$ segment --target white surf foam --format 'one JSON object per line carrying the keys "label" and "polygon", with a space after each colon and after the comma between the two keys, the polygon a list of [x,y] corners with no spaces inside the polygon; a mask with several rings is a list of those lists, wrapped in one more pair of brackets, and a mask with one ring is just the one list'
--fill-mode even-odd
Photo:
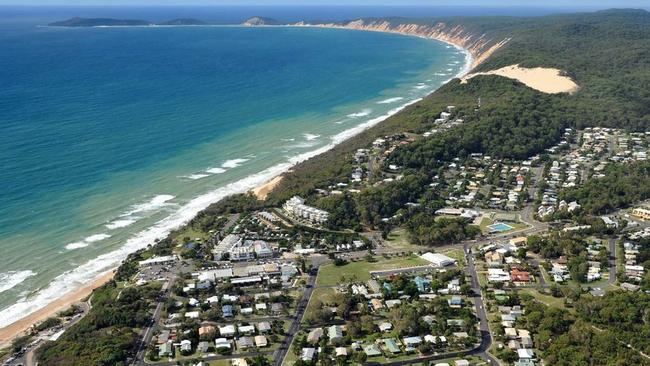
{"label": "white surf foam", "polygon": [[221,174],[226,172],[226,169],[218,167],[214,167],[216,168],[211,168],[206,170],[207,173],[214,174]]}
{"label": "white surf foam", "polygon": [[23,282],[26,279],[37,274],[30,270],[22,270],[20,271],[11,271],[3,273],[0,273],[0,293],[7,291]]}
{"label": "white surf foam", "polygon": [[134,223],[139,219],[137,218],[126,218],[122,219],[119,219],[111,222],[105,225],[105,227],[111,230],[127,227]]}
{"label": "white surf foam", "polygon": [[160,194],[155,196],[149,201],[145,203],[141,204],[134,205],[127,211],[120,216],[125,217],[135,214],[153,211],[161,208],[165,206],[167,202],[175,198],[173,195]]}
{"label": "white surf foam", "polygon": [[357,118],[367,116],[371,114],[372,110],[370,109],[363,109],[362,111],[355,113],[348,114],[347,117],[352,118]]}
{"label": "white surf foam", "polygon": [[380,101],[378,101],[377,104],[391,104],[400,101],[404,99],[403,97],[392,97],[394,98],[390,98]]}
{"label": "white surf foam", "polygon": [[248,161],[249,159],[240,158],[238,159],[234,159],[228,160],[222,164],[222,168],[235,168],[239,166],[243,163]]}
{"label": "white surf foam", "polygon": [[74,250],[84,248],[90,245],[89,244],[89,243],[88,243],[84,241],[80,242],[75,242],[65,245],[65,249],[68,250]]}
{"label": "white surf foam", "polygon": [[308,133],[303,134],[303,135],[307,141],[311,141],[315,140],[320,137],[320,135],[312,134]]}
{"label": "white surf foam", "polygon": [[105,234],[94,234],[96,235],[92,235],[84,239],[84,241],[88,243],[92,243],[106,239],[111,237],[111,235]]}
{"label": "white surf foam", "polygon": [[195,180],[201,179],[203,178],[211,176],[209,175],[211,174],[195,173],[197,174],[193,174],[183,177],[188,179]]}
{"label": "white surf foam", "polygon": [[65,245],[65,249],[68,250],[73,250],[87,247],[88,246],[92,243],[100,241],[111,237],[111,235],[107,234],[95,234],[85,238],[83,241],[75,242]]}

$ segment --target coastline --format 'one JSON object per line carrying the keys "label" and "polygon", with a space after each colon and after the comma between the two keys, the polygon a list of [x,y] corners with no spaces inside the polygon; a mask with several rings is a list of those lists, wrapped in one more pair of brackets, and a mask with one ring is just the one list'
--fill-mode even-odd
{"label": "coastline", "polygon": [[95,289],[110,281],[114,277],[113,269],[96,279],[90,283],[74,291],[64,295],[60,298],[40,309],[28,315],[5,327],[0,329],[0,349],[8,345],[12,339],[23,334],[33,326],[51,317],[90,296]]}
{"label": "coastline", "polygon": [[[287,162],[276,165],[232,183],[196,197],[182,207],[179,211],[156,223],[151,227],[133,235],[122,247],[112,252],[107,253],[76,268],[72,273],[91,273],[97,264],[103,264],[110,257],[118,259],[109,267],[104,268],[100,274],[89,278],[89,282],[58,297],[61,292],[51,290],[46,294],[41,294],[42,300],[49,301],[43,306],[35,309],[21,318],[19,313],[15,314],[16,321],[0,328],[0,348],[4,347],[14,338],[22,334],[33,325],[53,315],[90,295],[94,289],[110,281],[114,270],[128,254],[145,247],[158,239],[164,238],[172,231],[186,224],[202,210],[228,196],[251,191],[262,200],[276,187],[281,183],[282,175],[294,166],[309,159],[332,149],[360,133],[382,122],[411,105],[419,102],[423,98],[416,98],[392,109],[383,115],[373,118],[337,134],[331,137],[331,142],[317,149],[290,158]],[[330,27],[344,29],[382,32],[435,40],[452,46],[465,54],[465,62],[458,74],[445,81],[425,96],[429,95],[454,78],[461,78],[468,73],[474,64],[474,55],[459,44],[437,38],[401,32],[339,27]],[[50,289],[55,279],[45,289]],[[110,267],[108,274],[105,269]],[[300,25],[288,25],[299,27]]]}

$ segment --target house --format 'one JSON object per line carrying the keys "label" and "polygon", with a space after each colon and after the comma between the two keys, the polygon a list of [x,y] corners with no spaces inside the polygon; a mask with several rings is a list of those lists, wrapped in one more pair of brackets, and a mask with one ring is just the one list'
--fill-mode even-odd
{"label": "house", "polygon": [[371,344],[363,347],[363,350],[365,354],[369,357],[374,357],[382,355],[381,351],[380,350],[376,344]]}
{"label": "house", "polygon": [[202,341],[198,343],[197,350],[203,353],[207,353],[210,347],[209,342],[205,341]]}
{"label": "house", "polygon": [[396,340],[392,338],[388,338],[383,340],[385,346],[388,352],[392,354],[396,354],[401,352],[401,350],[398,346]]}
{"label": "house", "polygon": [[231,362],[232,366],[248,366],[247,361],[243,358],[234,358],[236,359],[232,359]]}
{"label": "house", "polygon": [[384,306],[381,300],[379,299],[374,299],[374,298],[370,300],[370,303],[374,311],[378,311],[382,310]]}
{"label": "house", "polygon": [[243,315],[249,315],[253,314],[253,309],[250,307],[245,307],[240,309],[240,313]]}
{"label": "house", "polygon": [[230,349],[231,347],[231,342],[225,338],[219,338],[215,339],[215,349],[227,348]]}
{"label": "house", "polygon": [[255,342],[255,346],[259,348],[268,346],[268,342],[265,336],[261,335],[257,335],[259,336],[255,336],[254,341]]}
{"label": "house", "polygon": [[231,305],[223,305],[222,308],[223,317],[233,317],[233,306]]}
{"label": "house", "polygon": [[173,354],[174,349],[173,344],[171,340],[169,340],[165,343],[161,344],[158,346],[159,350],[159,357],[171,357]]}
{"label": "house", "polygon": [[199,336],[213,334],[211,333],[216,333],[216,327],[213,325],[202,325],[198,330]]}
{"label": "house", "polygon": [[252,347],[254,343],[252,338],[248,337],[242,337],[238,339],[237,339],[236,343],[239,350],[245,350]]}
{"label": "house", "polygon": [[460,319],[447,319],[447,321],[446,322],[448,326],[455,326],[462,327],[464,324],[464,320]]}
{"label": "house", "polygon": [[258,303],[255,305],[255,309],[258,311],[265,311],[267,310],[267,306],[266,303]]}
{"label": "house", "polygon": [[272,314],[277,315],[278,315],[282,314],[284,310],[284,306],[280,303],[275,303],[271,304],[271,310]]}
{"label": "house", "polygon": [[324,332],[322,328],[315,328],[309,332],[307,338],[307,342],[312,344],[316,344],[320,339],[323,336]]}
{"label": "house", "polygon": [[393,299],[395,300],[387,300],[385,301],[387,309],[388,308],[392,308],[400,305],[401,304],[401,300],[397,299]]}
{"label": "house", "polygon": [[422,342],[422,338],[418,336],[413,336],[415,337],[404,337],[403,340],[403,344],[407,347],[415,347],[419,346]]}
{"label": "house", "polygon": [[180,350],[183,352],[191,352],[192,350],[192,344],[190,340],[182,340],[180,343]]}
{"label": "house", "polygon": [[335,349],[335,353],[336,357],[346,357],[347,355],[347,348],[345,347],[336,347]]}
{"label": "house", "polygon": [[301,359],[302,361],[309,362],[313,360],[316,352],[315,348],[303,348],[301,354]]}
{"label": "house", "polygon": [[241,325],[237,327],[240,334],[251,334],[255,333],[255,329],[253,325]]}
{"label": "house", "polygon": [[162,344],[166,343],[169,340],[171,331],[166,329],[161,331],[157,338],[157,342],[158,344]]}
{"label": "house", "polygon": [[270,323],[265,321],[266,322],[261,322],[257,324],[258,332],[261,333],[266,333],[270,332],[272,328]]}
{"label": "house", "polygon": [[517,350],[517,353],[520,360],[530,360],[534,359],[534,352],[532,349],[526,348],[522,348]]}
{"label": "house", "polygon": [[453,363],[455,363],[455,366],[470,366],[470,365],[469,361],[464,359],[459,359],[461,360],[457,360]]}
{"label": "house", "polygon": [[504,328],[504,333],[507,339],[516,339],[518,335],[516,329],[511,327],[506,327],[508,328]]}
{"label": "house", "polygon": [[333,325],[329,327],[328,328],[328,336],[330,340],[331,341],[335,341],[339,340],[343,338],[343,332],[341,327],[337,325]]}
{"label": "house", "polygon": [[222,337],[232,337],[235,335],[236,331],[235,325],[229,324],[230,325],[220,326],[219,328],[219,332]]}
{"label": "house", "polygon": [[451,307],[461,307],[462,305],[462,298],[459,296],[455,295],[448,299],[448,303],[450,306]]}
{"label": "house", "polygon": [[387,322],[384,322],[379,324],[379,330],[382,332],[387,332],[391,330],[392,330],[393,327],[391,323]]}
{"label": "house", "polygon": [[530,282],[530,273],[525,271],[522,271],[518,269],[514,268],[510,273],[511,278],[513,282],[528,283]]}

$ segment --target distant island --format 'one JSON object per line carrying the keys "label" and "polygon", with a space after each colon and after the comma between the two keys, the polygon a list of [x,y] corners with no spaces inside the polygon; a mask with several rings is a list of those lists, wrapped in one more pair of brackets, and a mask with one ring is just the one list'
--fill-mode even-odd
{"label": "distant island", "polygon": [[154,26],[158,25],[162,26],[181,25],[204,25],[208,24],[200,20],[189,18],[179,18],[157,23],[145,20],[129,19],[97,18],[87,18],[75,17],[67,20],[50,23],[49,26],[64,27],[89,27],[112,26]]}
{"label": "distant island", "polygon": [[283,23],[275,19],[271,18],[255,16],[250,18],[243,22],[243,25],[253,26],[272,25],[282,25]]}

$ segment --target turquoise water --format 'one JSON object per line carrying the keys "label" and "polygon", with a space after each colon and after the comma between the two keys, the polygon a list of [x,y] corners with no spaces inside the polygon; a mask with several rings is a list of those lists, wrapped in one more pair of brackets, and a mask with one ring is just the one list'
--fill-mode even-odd
{"label": "turquoise water", "polygon": [[488,226],[492,231],[501,232],[507,231],[513,229],[513,227],[503,223],[496,223]]}
{"label": "turquoise water", "polygon": [[290,28],[192,27],[58,29],[45,27],[0,25],[0,175],[0,327],[42,306],[118,264],[129,252],[144,246],[191,218],[196,212],[225,195],[250,189],[302,160],[328,148],[434,90],[464,67],[465,55],[453,47],[434,41],[396,35],[342,30]]}

